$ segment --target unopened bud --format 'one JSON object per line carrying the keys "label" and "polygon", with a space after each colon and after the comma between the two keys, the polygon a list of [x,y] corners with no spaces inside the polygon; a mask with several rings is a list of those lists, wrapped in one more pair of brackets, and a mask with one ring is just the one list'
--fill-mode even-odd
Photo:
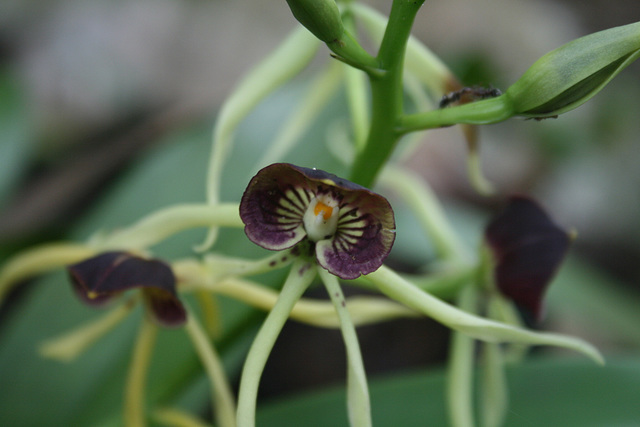
{"label": "unopened bud", "polygon": [[340,12],[334,0],[286,0],[295,18],[314,35],[323,42],[329,43],[341,38],[345,30],[344,29],[341,17]]}
{"label": "unopened bud", "polygon": [[507,90],[506,94],[513,107],[515,114],[530,117],[544,117],[556,115],[574,109],[592,97],[623,69],[640,56],[640,22],[624,26],[612,28],[583,37],[568,43],[546,54],[533,64],[516,83]]}

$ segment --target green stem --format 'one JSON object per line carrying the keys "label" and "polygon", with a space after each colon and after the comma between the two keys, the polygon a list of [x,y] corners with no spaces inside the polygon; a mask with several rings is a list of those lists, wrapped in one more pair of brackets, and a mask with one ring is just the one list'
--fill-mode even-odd
{"label": "green stem", "polygon": [[91,322],[83,325],[61,336],[52,338],[42,343],[39,347],[39,352],[42,356],[58,360],[64,362],[70,362],[72,361],[94,343],[122,322],[135,306],[137,299],[134,297]]}
{"label": "green stem", "polygon": [[207,267],[210,277],[217,279],[232,276],[249,276],[261,274],[277,269],[285,267],[289,264],[294,261],[295,257],[290,250],[286,250],[276,252],[264,258],[253,260],[234,258],[215,255],[213,254],[205,257],[205,266]]}
{"label": "green stem", "polygon": [[340,39],[327,43],[327,45],[336,55],[336,59],[340,60],[354,67],[364,71],[371,75],[379,75],[381,72],[378,60],[372,56],[365,50],[361,46],[349,32],[345,31]]}
{"label": "green stem", "polygon": [[367,141],[364,149],[357,156],[352,169],[351,180],[366,187],[371,187],[377,175],[390,155],[401,134],[396,131],[399,118],[403,115],[402,103],[403,87],[403,67],[405,50],[415,16],[424,0],[413,1],[407,0],[394,0],[388,23],[377,58],[380,66],[385,72],[378,75],[369,74],[371,87],[372,105],[371,124]]}
{"label": "green stem", "polygon": [[193,312],[189,312],[187,322],[185,328],[206,371],[212,387],[213,405],[213,411],[216,417],[217,425],[221,427],[235,427],[235,405],[232,390],[225,373],[223,365],[215,349],[210,343],[206,333],[196,319]]}
{"label": "green stem", "polygon": [[92,244],[99,249],[141,249],[150,247],[179,232],[197,227],[216,227],[220,226],[240,228],[244,226],[239,215],[239,206],[234,202],[214,205],[200,204],[184,204],[171,206],[154,212],[128,227],[117,231]]}
{"label": "green stem", "polygon": [[49,243],[33,247],[17,254],[11,257],[0,269],[0,306],[5,297],[12,289],[16,285],[24,282],[25,279],[71,264],[78,262],[95,254],[95,250],[87,245],[65,242],[60,242],[56,243]]}
{"label": "green stem", "polygon": [[362,76],[360,71],[347,67],[333,60],[322,72],[315,76],[308,86],[305,93],[298,102],[293,113],[284,121],[264,154],[253,168],[256,172],[264,166],[278,162],[289,154],[296,144],[301,142],[302,137],[309,129],[338,90],[341,82],[343,68]]}
{"label": "green stem", "polygon": [[551,345],[574,350],[583,353],[599,364],[603,364],[604,360],[598,350],[590,344],[578,338],[558,334],[537,332],[490,320],[468,313],[430,295],[396,273],[383,265],[376,271],[367,276],[381,292],[393,299],[421,312],[454,330],[459,331],[479,340],[498,343],[503,342],[521,343],[533,345]]}
{"label": "green stem", "polygon": [[[201,282],[195,281],[189,282],[190,287],[205,292],[209,292],[230,297],[259,309],[267,311],[271,310],[276,303],[279,294],[274,290],[250,281],[232,277],[220,281],[212,282],[206,280]],[[381,322],[391,319],[402,317],[420,317],[419,313],[404,306],[384,298],[369,296],[358,296],[346,299],[346,304],[353,322],[357,325],[363,325]],[[292,310],[289,317],[300,322],[319,327],[328,328],[339,328],[339,321],[332,304],[320,300],[302,298],[297,301]]]}
{"label": "green stem", "polygon": [[[244,77],[222,106],[217,118],[212,140],[212,148],[209,160],[206,183],[207,202],[212,205],[218,204],[220,200],[220,191],[222,187],[223,171],[225,164],[234,144],[234,134],[240,123],[263,99],[300,72],[314,57],[320,42],[304,28],[300,27],[295,30],[283,41],[279,47],[264,59]],[[204,242],[196,247],[197,252],[204,252],[214,244],[218,234],[219,226],[211,226]]]}
{"label": "green stem", "polygon": [[255,416],[258,390],[260,379],[270,353],[281,330],[295,304],[299,300],[306,289],[316,275],[316,268],[307,261],[298,259],[293,265],[289,275],[286,280],[276,303],[264,322],[253,342],[246,359],[241,377],[238,400],[237,417],[237,426],[242,427],[255,427]]}
{"label": "green stem", "polygon": [[451,126],[457,124],[490,124],[500,122],[514,116],[513,108],[508,98],[504,95],[498,97],[474,102],[452,107],[443,108],[407,115],[400,118],[398,125],[397,132],[402,135],[415,131]]}
{"label": "green stem", "polygon": [[481,400],[481,414],[483,421],[482,425],[488,427],[498,427],[502,425],[508,408],[508,389],[505,370],[503,350],[500,345],[493,343],[484,343],[482,355]]}
{"label": "green stem", "polygon": [[[474,341],[469,336],[456,331],[452,335],[451,353],[447,370],[447,398],[449,417],[453,427],[474,427],[473,394]],[[477,290],[472,286],[468,286],[459,293],[458,302],[459,309],[474,313],[477,302]]]}
{"label": "green stem", "polygon": [[129,427],[142,427],[146,425],[146,420],[144,400],[144,388],[153,349],[157,335],[157,325],[146,315],[143,317],[139,332],[136,340],[131,364],[129,370],[125,392],[124,415],[124,424]]}
{"label": "green stem", "polygon": [[[366,79],[364,74],[358,70],[351,67],[344,67],[345,88],[351,121],[354,144],[357,151],[361,151],[365,145],[369,124],[368,101],[368,96],[366,86]],[[343,14],[343,24],[347,30],[355,34],[355,23],[349,6]]]}
{"label": "green stem", "polygon": [[201,311],[205,328],[210,339],[213,339],[220,336],[222,329],[221,322],[222,324],[222,318],[217,297],[212,293],[202,290],[197,290],[195,293],[195,297]]}
{"label": "green stem", "polygon": [[439,257],[447,261],[468,261],[470,257],[455,230],[441,206],[436,196],[423,180],[410,171],[395,167],[388,167],[381,176],[382,183],[387,185],[401,195],[413,212],[431,241]]}
{"label": "green stem", "polygon": [[345,299],[336,277],[323,269],[318,269],[321,278],[332,301],[339,319],[341,331],[345,345],[347,356],[347,382],[348,410],[351,427],[368,427],[372,426],[369,394],[365,371],[361,353],[355,328],[350,315],[347,309]]}

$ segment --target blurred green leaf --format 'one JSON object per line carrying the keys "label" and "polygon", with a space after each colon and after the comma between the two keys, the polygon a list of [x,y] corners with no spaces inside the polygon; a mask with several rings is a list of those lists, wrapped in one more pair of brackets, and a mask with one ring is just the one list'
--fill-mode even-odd
{"label": "blurred green leaf", "polygon": [[[567,359],[563,360],[535,360],[508,369],[507,374],[510,391],[510,404],[505,427],[526,425],[552,427],[565,427],[569,426],[594,427],[636,425],[640,417],[640,407],[637,403],[637,397],[640,393],[640,360],[619,360],[602,367],[580,360]],[[445,379],[443,371],[429,372],[422,371],[371,380],[371,393],[374,425],[383,426],[447,426],[444,397]],[[339,387],[280,400],[264,405],[258,409],[258,426],[281,426],[285,419],[287,425],[303,425],[307,427],[336,426],[347,426],[344,388]]]}
{"label": "blurred green leaf", "polygon": [[12,189],[24,171],[31,149],[29,138],[31,137],[30,124],[26,103],[17,78],[12,74],[0,69],[0,127],[1,131],[0,136],[0,207],[3,206]]}
{"label": "blurred green leaf", "polygon": [[552,312],[562,313],[568,311],[578,314],[584,322],[584,330],[591,330],[595,335],[604,334],[610,342],[621,341],[636,348],[640,348],[640,312],[637,308],[640,304],[640,293],[615,280],[583,261],[570,257],[560,271],[555,283],[551,286],[548,298],[549,307]]}

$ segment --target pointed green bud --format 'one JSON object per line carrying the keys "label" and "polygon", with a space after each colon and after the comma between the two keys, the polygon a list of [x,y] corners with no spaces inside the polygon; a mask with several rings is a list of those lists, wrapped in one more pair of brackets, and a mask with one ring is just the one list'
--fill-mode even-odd
{"label": "pointed green bud", "polygon": [[577,107],[592,97],[623,69],[640,56],[640,22],[613,28],[592,34],[572,41],[546,54],[533,64],[518,81],[507,90],[506,95],[513,107],[515,114],[530,117],[547,117],[563,113]]}
{"label": "pointed green bud", "polygon": [[326,43],[330,43],[342,37],[345,30],[341,18],[340,12],[334,0],[286,0],[295,18],[306,28],[319,39]]}

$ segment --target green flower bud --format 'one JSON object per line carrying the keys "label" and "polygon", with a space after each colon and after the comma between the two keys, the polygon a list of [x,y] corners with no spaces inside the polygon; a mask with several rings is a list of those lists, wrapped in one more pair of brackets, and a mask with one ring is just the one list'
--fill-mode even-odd
{"label": "green flower bud", "polygon": [[314,35],[323,42],[329,43],[341,38],[345,30],[344,29],[341,17],[340,12],[334,0],[286,0],[295,18]]}
{"label": "green flower bud", "polygon": [[546,54],[533,64],[518,81],[507,90],[506,95],[513,107],[515,114],[530,117],[546,117],[563,113],[577,107],[592,97],[623,69],[640,56],[640,22],[613,28],[577,39]]}

